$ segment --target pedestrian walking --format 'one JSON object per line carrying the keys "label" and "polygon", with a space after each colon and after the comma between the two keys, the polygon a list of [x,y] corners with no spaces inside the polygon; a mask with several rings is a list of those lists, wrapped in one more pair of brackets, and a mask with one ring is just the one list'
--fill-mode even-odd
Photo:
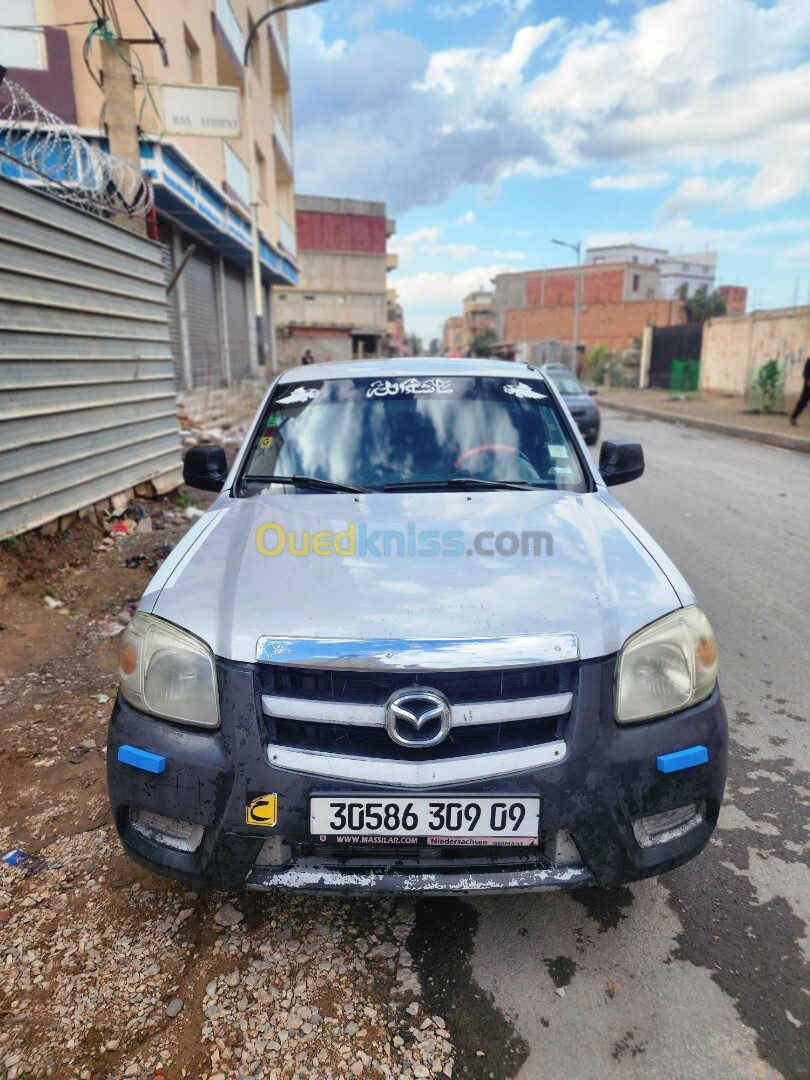
{"label": "pedestrian walking", "polygon": [[790,424],[796,427],[798,417],[810,401],[810,355],[806,361],[804,368],[803,375],[804,383],[802,391],[790,419]]}
{"label": "pedestrian walking", "polygon": [[309,348],[306,350],[301,359],[301,364],[306,365],[313,364],[315,361],[314,357]]}

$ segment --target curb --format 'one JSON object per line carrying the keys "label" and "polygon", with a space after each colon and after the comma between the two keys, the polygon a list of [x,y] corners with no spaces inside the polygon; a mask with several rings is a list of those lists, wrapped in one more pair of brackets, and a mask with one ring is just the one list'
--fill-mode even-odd
{"label": "curb", "polygon": [[634,404],[622,404],[604,399],[599,399],[599,406],[642,416],[652,419],[708,431],[801,453],[810,454],[810,439],[785,433],[767,432],[713,420],[662,411]]}

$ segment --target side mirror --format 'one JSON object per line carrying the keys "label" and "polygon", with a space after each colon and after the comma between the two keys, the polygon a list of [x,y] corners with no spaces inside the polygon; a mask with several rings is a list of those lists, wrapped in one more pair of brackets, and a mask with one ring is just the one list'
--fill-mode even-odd
{"label": "side mirror", "polygon": [[598,392],[598,387],[591,387],[587,389],[588,395],[592,397],[597,396]]}
{"label": "side mirror", "polygon": [[645,467],[643,450],[640,443],[632,440],[620,439],[603,441],[601,448],[599,466],[599,470],[606,485],[611,486],[628,482],[636,479],[642,476]]}
{"label": "side mirror", "polygon": [[183,464],[183,473],[184,481],[188,486],[204,490],[217,492],[221,491],[228,474],[228,469],[224,449],[217,445],[207,445],[190,448],[186,454]]}

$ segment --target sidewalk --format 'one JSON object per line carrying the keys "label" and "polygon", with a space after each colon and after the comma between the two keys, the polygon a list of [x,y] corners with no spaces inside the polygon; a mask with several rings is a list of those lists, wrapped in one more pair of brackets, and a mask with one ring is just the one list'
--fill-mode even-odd
{"label": "sidewalk", "polygon": [[799,452],[810,453],[810,408],[799,419],[797,428],[790,426],[788,415],[749,414],[743,413],[743,398],[703,393],[698,400],[671,400],[669,391],[658,389],[616,389],[600,387],[596,401],[602,407],[619,410],[669,422],[675,422],[729,436],[751,440]]}

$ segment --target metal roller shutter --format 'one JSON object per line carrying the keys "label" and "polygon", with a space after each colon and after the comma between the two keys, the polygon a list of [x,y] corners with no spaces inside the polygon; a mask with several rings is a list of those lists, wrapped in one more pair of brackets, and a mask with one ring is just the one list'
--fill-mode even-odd
{"label": "metal roller shutter", "polygon": [[188,327],[188,336],[193,386],[217,386],[223,383],[220,337],[213,255],[199,245],[184,270],[184,281]]}
{"label": "metal roller shutter", "polygon": [[[180,390],[184,388],[181,335],[178,290],[182,285],[182,281],[178,281],[173,290],[167,294],[167,310],[169,321],[169,330],[171,346],[175,389]],[[159,222],[159,238],[162,248],[163,261],[167,285],[171,277],[174,269],[174,262],[172,244],[172,230],[165,223]]]}
{"label": "metal roller shutter", "polygon": [[244,271],[232,264],[224,263],[224,285],[228,348],[231,376],[234,381],[249,379],[252,375],[250,361],[250,343],[248,333],[248,313]]}

